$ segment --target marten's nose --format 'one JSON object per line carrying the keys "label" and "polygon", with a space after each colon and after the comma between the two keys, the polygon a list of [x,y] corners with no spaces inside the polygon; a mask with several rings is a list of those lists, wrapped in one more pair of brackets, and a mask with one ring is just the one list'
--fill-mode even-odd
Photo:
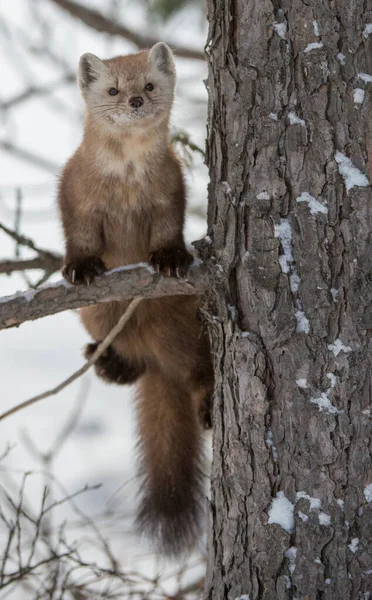
{"label": "marten's nose", "polygon": [[131,107],[136,108],[138,108],[142,106],[144,102],[143,98],[140,96],[135,96],[137,97],[132,97],[129,99],[129,103]]}

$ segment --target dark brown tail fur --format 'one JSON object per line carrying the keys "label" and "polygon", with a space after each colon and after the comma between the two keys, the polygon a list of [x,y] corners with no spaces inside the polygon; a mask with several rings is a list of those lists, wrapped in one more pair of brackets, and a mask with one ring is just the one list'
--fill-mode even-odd
{"label": "dark brown tail fur", "polygon": [[203,502],[203,481],[201,466],[203,456],[202,439],[202,432],[196,408],[190,395],[183,385],[165,377],[161,372],[152,370],[145,373],[141,379],[138,397],[140,472],[142,478],[140,507],[137,518],[139,530],[149,536],[154,542],[158,550],[165,554],[175,556],[193,548],[198,538]]}

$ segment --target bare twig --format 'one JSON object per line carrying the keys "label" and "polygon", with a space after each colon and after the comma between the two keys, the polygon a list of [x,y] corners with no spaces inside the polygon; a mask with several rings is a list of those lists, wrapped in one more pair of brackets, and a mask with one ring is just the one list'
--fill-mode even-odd
{"label": "bare twig", "polygon": [[110,345],[123,328],[130,318],[138,305],[142,300],[141,296],[132,300],[128,307],[120,318],[118,322],[102,342],[100,343],[90,359],[78,370],[62,382],[55,387],[21,403],[18,405],[0,415],[0,421],[4,420],[7,417],[35,403],[53,395],[55,395],[86,372],[98,359]]}
{"label": "bare twig", "polygon": [[37,563],[16,571],[12,573],[6,573],[7,578],[6,582],[2,583],[1,588],[2,589],[26,576],[33,571],[37,570],[40,566],[48,564],[55,561],[60,561],[63,557],[71,556],[73,551],[71,550],[57,556],[51,555],[45,559],[41,560]]}
{"label": "bare twig", "polygon": [[[16,203],[15,218],[14,229],[17,234],[19,234],[20,226],[21,226],[22,210],[22,200],[23,200],[21,188],[17,188],[16,191]],[[15,257],[18,258],[20,257],[20,246],[19,241],[17,241],[15,251]]]}
{"label": "bare twig", "polygon": [[16,260],[12,259],[0,261],[0,274],[10,274],[17,271],[33,270],[40,269],[47,271],[49,275],[59,270],[62,265],[62,257],[54,256],[47,259],[43,256],[39,256],[35,258],[30,259]]}
{"label": "bare twig", "polygon": [[6,140],[0,140],[0,147],[11,154],[12,154],[23,160],[24,160],[55,174],[59,171],[60,166],[52,162],[47,159],[37,155],[29,151],[19,147],[12,143]]}
{"label": "bare twig", "polygon": [[[67,598],[78,600],[97,600],[126,598],[156,600],[180,600],[186,597],[200,600],[203,579],[195,576],[190,584],[190,574],[199,564],[201,568],[204,560],[182,565],[176,571],[167,575],[157,574],[153,577],[133,570],[124,569],[117,557],[113,555],[108,543],[99,529],[95,521],[84,513],[74,500],[82,494],[97,489],[97,486],[87,486],[73,493],[68,493],[55,477],[50,475],[63,493],[54,501],[48,504],[49,492],[45,486],[40,508],[35,519],[29,519],[24,507],[27,502],[25,484],[31,474],[27,473],[24,477],[18,493],[13,499],[1,485],[0,522],[6,532],[3,536],[3,554],[0,566],[0,583],[1,597],[5,599],[8,590],[13,593],[18,587],[22,598],[26,587],[29,598],[31,592],[33,600],[47,600]],[[66,536],[66,523],[64,522],[55,527],[49,537],[44,535],[44,521],[63,505],[68,506],[81,517],[88,528],[88,534],[79,535],[79,541],[69,542]],[[173,581],[178,586],[171,594],[166,588],[166,582]],[[9,516],[5,518],[4,509],[8,509]],[[22,532],[21,540],[16,532]],[[90,557],[94,548],[94,560]]]}
{"label": "bare twig", "polygon": [[[22,433],[22,439],[28,452],[32,455],[42,464],[43,468],[45,481],[44,490],[49,490],[49,499],[53,492],[53,488],[48,486],[48,480],[51,480],[50,471],[53,467],[53,464],[56,459],[58,454],[62,449],[67,440],[77,425],[79,419],[88,396],[91,383],[91,378],[86,377],[82,379],[79,393],[73,408],[55,439],[53,444],[45,451],[40,450],[26,429]],[[43,535],[51,540],[52,528],[51,514],[44,522],[43,531]],[[43,515],[46,515],[49,509],[44,510],[43,504]],[[30,564],[32,556],[27,563]],[[52,509],[55,504],[50,504]]]}
{"label": "bare twig", "polygon": [[[149,48],[160,40],[150,35],[144,35],[133,31],[123,25],[116,22],[106,17],[101,13],[86,6],[72,0],[51,0],[55,4],[70,14],[70,15],[79,19],[87,25],[97,31],[106,33],[110,35],[116,35],[124,38],[130,41],[140,48]],[[205,56],[203,52],[187,47],[172,43],[169,44],[179,57],[201,60],[205,61]]]}
{"label": "bare twig", "polygon": [[32,85],[29,86],[20,93],[8,99],[1,103],[1,109],[6,110],[12,108],[33,97],[38,96],[43,96],[51,94],[55,92],[58,88],[62,87],[67,84],[74,83],[76,80],[76,75],[72,73],[67,73],[58,80],[50,83],[46,85],[45,84],[36,86]]}
{"label": "bare twig", "polygon": [[190,149],[193,152],[197,152],[205,158],[205,151],[201,148],[191,140],[190,135],[186,132],[182,130],[175,130],[171,136],[171,144],[175,144],[179,143],[180,145]]}
{"label": "bare twig", "polygon": [[81,380],[81,386],[74,406],[66,421],[61,428],[57,435],[51,448],[45,454],[50,462],[52,458],[54,461],[69,437],[76,427],[80,418],[87,400],[92,383],[92,379],[88,376]]}
{"label": "bare twig", "polygon": [[37,258],[25,260],[10,260],[0,261],[0,273],[6,273],[10,274],[11,272],[29,269],[43,269],[50,274],[58,270],[61,266],[62,258],[59,254],[39,248],[30,238],[22,235],[16,230],[11,229],[0,222],[0,231],[2,231],[17,242],[17,247],[24,246],[29,248],[38,254]]}
{"label": "bare twig", "polygon": [[114,270],[96,278],[90,286],[74,286],[64,281],[41,287],[35,290],[30,290],[22,294],[18,293],[12,296],[0,298],[0,329],[17,326],[26,321],[33,320],[70,309],[75,309],[94,304],[130,299],[140,296],[150,298],[177,295],[199,295],[206,292],[208,285],[205,269],[200,265],[192,264],[186,279],[179,279],[172,277],[164,277],[157,275],[149,265],[140,262],[140,264],[123,267]]}
{"label": "bare twig", "polygon": [[26,237],[22,235],[17,231],[10,228],[1,223],[0,224],[0,229],[10,237],[16,241],[17,243],[27,247],[39,253],[44,253],[45,251],[39,249],[31,239]]}

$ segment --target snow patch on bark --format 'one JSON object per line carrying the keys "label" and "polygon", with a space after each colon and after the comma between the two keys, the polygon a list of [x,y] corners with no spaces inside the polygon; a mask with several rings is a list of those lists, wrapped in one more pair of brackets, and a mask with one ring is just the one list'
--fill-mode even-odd
{"label": "snow patch on bark", "polygon": [[329,414],[339,414],[343,413],[343,411],[338,409],[332,405],[329,399],[325,393],[324,392],[317,398],[311,398],[310,401],[312,404],[316,404],[318,407],[320,412],[325,412]]}
{"label": "snow patch on bark", "polygon": [[335,288],[331,288],[331,293],[333,300],[333,302],[337,303],[337,298],[339,294],[339,290]]}
{"label": "snow patch on bark", "polygon": [[341,63],[340,64],[344,65],[345,63],[345,58],[346,58],[344,54],[342,53],[338,53],[336,56],[337,60]]}
{"label": "snow patch on bark", "polygon": [[269,517],[268,524],[276,524],[280,525],[283,529],[289,533],[293,532],[294,526],[294,505],[290,500],[286,498],[284,492],[280,491],[277,494],[276,498],[273,498],[271,506],[269,510]]}
{"label": "snow patch on bark", "polygon": [[289,112],[288,117],[290,124],[290,125],[294,125],[298,124],[305,127],[306,125],[305,121],[297,116],[297,115],[294,111],[290,111],[292,112]]}
{"label": "snow patch on bark", "polygon": [[354,103],[358,105],[362,104],[364,100],[365,95],[365,91],[361,88],[356,88],[355,90],[354,88],[353,95]]}
{"label": "snow patch on bark", "polygon": [[372,23],[369,23],[368,25],[367,23],[363,31],[363,36],[366,40],[368,37],[372,32]]}
{"label": "snow patch on bark", "polygon": [[330,372],[326,374],[327,378],[330,380],[331,388],[334,388],[337,382],[337,377],[334,375],[335,374]]}
{"label": "snow patch on bark", "polygon": [[301,280],[297,272],[293,272],[290,276],[290,287],[292,292],[294,293],[298,291]]}
{"label": "snow patch on bark", "polygon": [[285,557],[288,558],[289,562],[289,570],[292,575],[295,570],[296,564],[297,551],[297,547],[291,546],[285,553]]}
{"label": "snow patch on bark", "polygon": [[280,38],[285,39],[286,39],[286,30],[287,28],[286,23],[281,22],[283,23],[274,22],[273,24],[273,28]]}
{"label": "snow patch on bark", "polygon": [[292,251],[292,232],[290,224],[288,220],[282,218],[279,225],[274,225],[274,233],[275,237],[279,239],[282,247],[283,253],[279,258],[279,263],[281,267],[282,272],[288,274],[290,271],[291,266],[294,262]]}
{"label": "snow patch on bark", "polygon": [[304,522],[307,522],[309,518],[308,515],[307,515],[301,511],[299,511],[298,514],[299,518]]}
{"label": "snow patch on bark", "polygon": [[320,213],[327,214],[328,212],[328,208],[321,203],[317,199],[307,192],[302,192],[300,196],[296,198],[296,203],[307,202],[308,204],[310,209],[310,213],[316,215],[314,214]]}
{"label": "snow patch on bark", "polygon": [[[279,262],[282,272],[286,274],[289,274],[290,286],[292,293],[296,293],[298,291],[301,280],[296,270],[294,263],[294,259],[292,251],[292,230],[288,219],[284,219],[282,218],[279,224],[274,225],[274,236],[280,240],[283,254],[279,256]],[[310,330],[310,324],[305,314],[300,300],[297,298],[296,303],[295,315],[297,322],[296,332],[308,334]]]}
{"label": "snow patch on bark", "polygon": [[320,526],[321,525],[326,526],[330,526],[331,524],[331,516],[324,512],[320,512],[318,516]]}
{"label": "snow patch on bark", "polygon": [[368,485],[364,488],[364,496],[366,500],[368,503],[372,502],[372,483]]}
{"label": "snow patch on bark", "polygon": [[316,20],[313,20],[313,27],[314,35],[319,36],[319,29],[318,24]]}
{"label": "snow patch on bark", "polygon": [[274,442],[273,438],[273,434],[271,429],[268,429],[266,437],[266,442],[267,446],[271,449],[274,462],[278,462],[278,458],[277,449]]}
{"label": "snow patch on bark", "polygon": [[327,346],[330,351],[332,351],[335,357],[341,352],[345,352],[345,353],[353,351],[351,347],[345,345],[340,338],[338,338],[332,343]]}
{"label": "snow patch on bark", "polygon": [[367,83],[372,83],[372,75],[364,73],[358,73],[358,78]]}
{"label": "snow patch on bark", "polygon": [[320,499],[315,497],[311,497],[310,495],[303,491],[299,491],[296,495],[296,501],[298,501],[301,499],[307,499],[310,504],[310,510],[319,510],[321,507],[321,501]]}
{"label": "snow patch on bark", "polygon": [[337,151],[335,155],[335,159],[338,165],[338,169],[344,180],[347,191],[348,191],[354,187],[365,187],[369,185],[368,178],[359,169],[355,167],[350,159],[341,152]]}
{"label": "snow patch on bark", "polygon": [[310,331],[310,325],[309,321],[305,315],[304,311],[296,308],[295,312],[295,316],[297,321],[297,325],[296,330],[299,333],[303,333],[308,334]]}
{"label": "snow patch on bark", "polygon": [[[47,283],[37,288],[24,291],[18,291],[11,295],[0,297],[0,304],[5,303],[21,298],[27,302],[31,302],[37,293],[42,292],[42,291],[60,287],[62,286],[68,289],[75,287],[68,282],[64,278],[54,283]],[[146,263],[147,267],[149,265]]]}
{"label": "snow patch on bark", "polygon": [[311,50],[319,49],[323,47],[323,43],[321,42],[314,42],[309,44],[308,45],[303,52],[306,53],[313,51]]}
{"label": "snow patch on bark", "polygon": [[264,191],[257,194],[256,198],[259,200],[269,200],[270,198],[270,194],[268,192]]}
{"label": "snow patch on bark", "polygon": [[295,381],[298,387],[301,388],[306,389],[307,387],[307,379],[303,378],[301,378]]}
{"label": "snow patch on bark", "polygon": [[348,544],[348,548],[349,548],[351,552],[355,554],[356,550],[357,551],[359,543],[359,537],[358,539],[357,537],[352,539],[350,544]]}

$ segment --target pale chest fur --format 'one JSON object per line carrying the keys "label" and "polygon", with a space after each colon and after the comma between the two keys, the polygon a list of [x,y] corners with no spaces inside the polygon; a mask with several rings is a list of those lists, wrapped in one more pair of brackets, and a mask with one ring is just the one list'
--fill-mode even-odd
{"label": "pale chest fur", "polygon": [[132,206],[127,206],[124,201],[120,204],[111,200],[105,210],[101,212],[102,222],[102,230],[104,241],[104,250],[103,259],[107,266],[110,268],[125,264],[147,261],[150,253],[151,225],[151,219],[149,214]]}
{"label": "pale chest fur", "polygon": [[98,135],[92,136],[84,140],[73,161],[74,177],[70,178],[74,181],[74,196],[79,198],[79,211],[81,219],[87,223],[90,219],[101,224],[103,247],[103,259],[108,268],[148,260],[154,238],[154,230],[157,224],[164,221],[164,216],[170,211],[181,180],[178,164],[169,148],[165,137],[147,134],[141,137],[132,135],[119,139],[102,138]]}
{"label": "pale chest fur", "polygon": [[157,171],[150,166],[153,161],[152,152],[145,152],[146,146],[139,151],[138,145],[129,141],[120,147],[106,148],[97,148],[94,159],[94,170],[97,182],[95,207],[101,214],[103,228],[104,246],[103,260],[109,268],[147,260],[150,252],[151,220],[155,216],[156,208],[155,204],[159,201],[159,193],[156,200],[152,193],[153,185],[152,174]]}

